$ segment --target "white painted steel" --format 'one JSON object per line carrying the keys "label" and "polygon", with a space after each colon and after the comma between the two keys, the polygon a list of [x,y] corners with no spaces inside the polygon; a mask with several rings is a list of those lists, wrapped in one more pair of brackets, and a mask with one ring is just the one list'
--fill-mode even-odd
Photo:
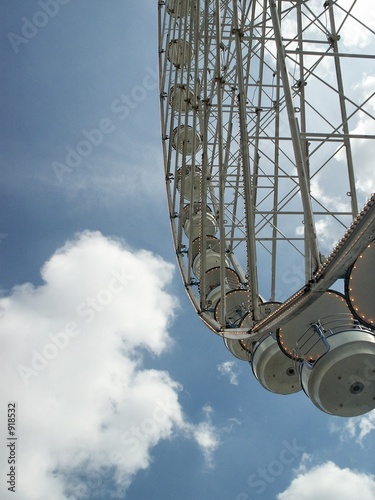
{"label": "white painted steel", "polygon": [[276,340],[270,334],[256,346],[253,352],[252,361],[252,368],[255,376],[264,388],[271,392],[285,395],[295,393],[302,389],[299,377],[297,366],[292,360],[281,351]]}
{"label": "white painted steel", "polygon": [[[192,260],[186,235],[178,223],[184,204],[178,191],[187,199],[191,183],[184,189],[181,173],[185,169],[198,173],[193,200],[209,207],[217,221],[222,273],[228,256],[232,268],[240,275],[242,288],[248,291],[248,305],[255,326],[261,319],[258,296],[262,295],[268,300],[282,302],[313,276],[333,245],[357,214],[358,197],[355,182],[353,141],[375,141],[370,129],[360,131],[356,125],[361,117],[374,121],[371,111],[371,88],[359,95],[355,90],[353,71],[365,59],[368,65],[374,65],[374,32],[367,26],[361,9],[355,1],[342,5],[332,1],[319,2],[260,0],[178,1],[159,4],[159,35],[162,132],[168,196],[176,248],[183,278],[199,314],[204,318],[205,302],[191,277]],[[359,51],[349,38],[355,28],[368,35],[369,42]],[[202,247],[202,276],[196,278],[204,281],[206,250]],[[218,333],[225,334],[227,328],[223,312]],[[203,245],[207,234],[203,223],[200,229]]]}
{"label": "white painted steel", "polygon": [[328,338],[330,350],[325,354],[311,367],[306,362],[302,366],[301,375],[302,385],[306,393],[317,407],[326,413],[346,417],[352,417],[364,414],[375,408],[375,339],[373,334],[365,331],[360,331],[356,329],[340,332]]}
{"label": "white painted steel", "polygon": [[232,339],[224,338],[224,343],[228,350],[230,351],[232,355],[239,359],[243,361],[250,361],[251,359],[251,353],[244,343],[237,339]]}
{"label": "white painted steel", "polygon": [[[193,217],[186,218],[186,219],[183,225],[184,229],[186,235],[189,236],[191,230],[192,240],[196,239],[200,233],[200,227],[202,219],[202,214],[200,210],[191,216]],[[212,214],[206,212],[203,216],[203,223],[205,226],[207,235],[215,235],[217,231],[217,223],[215,219]]]}
{"label": "white painted steel", "polygon": [[[286,323],[277,331],[277,336],[281,349],[284,353],[292,358],[301,359],[312,361],[316,359],[327,351],[327,346],[324,342],[325,338],[319,335],[320,331],[328,331],[339,328],[342,324],[351,324],[353,319],[346,301],[343,295],[333,291],[327,291],[305,309],[297,316]],[[323,327],[318,331],[316,324],[318,323]]]}
{"label": "white painted steel", "polygon": [[[358,215],[358,205],[365,202],[363,183],[359,192],[356,183],[368,150],[374,143],[374,90],[366,78],[375,72],[375,30],[367,24],[365,2],[370,6],[370,0],[340,2],[332,0],[170,0],[159,3],[159,56],[161,124],[166,186],[172,231],[177,258],[185,288],[197,313],[209,328],[230,341],[232,353],[239,358],[237,339],[247,339],[251,346],[279,330],[280,354],[312,362],[327,356],[326,328],[320,328],[328,302],[326,291],[342,277],[375,236],[375,196]],[[266,377],[278,356],[277,344],[258,350],[257,375],[264,385],[271,384]],[[340,297],[340,306],[329,311],[336,316],[330,325],[336,330],[344,314],[349,316],[346,300]],[[362,320],[373,322],[374,302],[357,292],[363,305]],[[314,333],[308,342],[319,341],[311,347],[301,347],[301,336],[312,329]],[[238,277],[237,289],[228,291],[228,268]],[[351,280],[358,291],[365,272],[352,272]],[[213,267],[216,287],[210,289]],[[360,34],[361,43],[356,43],[352,33]],[[265,307],[262,297],[273,305]],[[347,292],[349,303],[355,297]]]}

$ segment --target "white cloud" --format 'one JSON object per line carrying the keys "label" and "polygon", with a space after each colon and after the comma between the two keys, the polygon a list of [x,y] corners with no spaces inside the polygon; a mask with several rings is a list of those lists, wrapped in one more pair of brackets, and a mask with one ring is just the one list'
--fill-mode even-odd
{"label": "white cloud", "polygon": [[[311,180],[311,192],[314,199],[318,201],[320,205],[316,210],[321,210],[325,209],[327,212],[327,216],[317,216],[315,223],[316,231],[321,248],[320,249],[323,254],[327,254],[332,248],[337,241],[341,238],[351,221],[351,216],[346,216],[338,217],[342,223],[338,223],[336,219],[329,215],[331,211],[334,212],[350,212],[350,201],[347,195],[342,196],[343,191],[343,186],[337,179],[337,172],[331,172],[327,178],[321,179],[321,176],[317,175]],[[340,196],[333,194],[332,183],[332,179],[336,174],[336,185],[341,192]],[[295,232],[297,236],[302,236],[305,230],[304,225],[296,226]],[[327,182],[330,177],[331,181]]]}
{"label": "white cloud", "polygon": [[351,470],[347,468],[342,469],[330,461],[309,470],[303,469],[291,483],[288,488],[277,496],[277,500],[313,500],[320,498],[327,500],[351,500],[360,496],[361,500],[372,500],[375,496],[375,477],[370,475]]}
{"label": "white cloud", "polygon": [[352,430],[352,435],[356,437],[358,442],[362,443],[363,439],[372,431],[375,429],[375,410],[365,415],[356,419],[352,419],[347,423],[348,427],[350,426]]}
{"label": "white cloud", "polygon": [[[375,184],[373,172],[373,147],[371,147],[371,140],[365,139],[358,139],[353,141],[353,155],[356,167],[356,181],[357,187],[366,197],[375,191]],[[370,116],[375,117],[375,97],[373,94],[375,83],[375,75],[363,74],[360,82],[357,86],[362,101],[368,98],[368,96],[373,95],[364,107],[364,108],[371,116],[361,112],[359,114],[359,119],[356,127],[353,131],[354,134],[364,134],[375,135],[375,120]]]}
{"label": "white cloud", "polygon": [[[320,250],[326,257],[335,244],[343,234],[345,230],[345,228],[338,224],[331,218],[324,219],[319,219],[315,221],[315,226],[316,232],[320,246]],[[297,236],[303,236],[305,230],[304,225],[296,226],[295,232]]]}
{"label": "white cloud", "polygon": [[205,419],[206,420],[194,427],[187,426],[187,430],[190,431],[197,442],[200,446],[204,454],[206,465],[209,469],[214,467],[214,454],[218,447],[220,443],[220,434],[218,430],[214,427],[212,423],[211,416],[213,413],[213,409],[207,404],[203,409]]}
{"label": "white cloud", "polygon": [[[371,44],[373,40],[373,36],[371,32],[375,29],[375,14],[366,2],[358,2],[354,5],[352,0],[340,0],[340,6],[347,11],[351,10],[351,14],[346,21],[341,32],[342,39],[341,43],[350,48],[363,49]],[[343,19],[346,15],[346,12],[342,12],[340,9],[336,9],[336,26],[340,26]],[[367,29],[356,20],[362,21],[370,29]]]}
{"label": "white cloud", "polygon": [[227,361],[218,365],[218,370],[220,374],[224,376],[228,376],[231,384],[234,385],[239,385],[238,378],[238,371],[236,365],[234,361]]}
{"label": "white cloud", "polygon": [[[375,133],[375,98],[374,94],[375,78],[375,74],[363,73],[358,74],[355,85],[353,83],[354,98],[361,107],[361,111],[357,110],[351,121],[351,128],[350,132],[354,135],[364,135],[373,136]],[[356,186],[358,194],[364,198],[359,201],[360,205],[364,204],[366,199],[375,191],[375,184],[373,172],[373,139],[351,139],[351,147],[355,174]],[[335,157],[338,162],[345,162],[345,150],[341,149],[336,153]]]}
{"label": "white cloud", "polygon": [[[207,411],[202,422],[196,425],[187,422],[178,399],[180,386],[167,372],[144,367],[141,351],[145,349],[158,356],[172,345],[167,329],[173,319],[178,302],[165,289],[172,277],[173,267],[148,251],[131,251],[122,243],[105,238],[99,233],[86,232],[57,251],[41,270],[44,284],[38,287],[28,284],[15,287],[10,295],[0,300],[0,325],[2,381],[0,392],[3,410],[8,401],[17,401],[17,434],[19,438],[17,453],[19,473],[17,481],[18,497],[28,500],[50,497],[56,500],[68,498],[95,498],[94,493],[111,486],[124,499],[124,492],[138,471],[150,465],[152,448],[161,440],[183,435],[195,440],[210,464],[219,442]],[[0,461],[0,469],[4,478],[9,469],[4,452]],[[0,487],[4,498],[5,488],[4,481]],[[3,440],[6,431],[2,425]]]}
{"label": "white cloud", "polygon": [[330,430],[333,433],[338,433],[342,441],[346,441],[349,439],[354,439],[358,444],[363,445],[363,441],[369,433],[375,429],[375,409],[365,415],[358,417],[348,419],[343,425],[331,425]]}

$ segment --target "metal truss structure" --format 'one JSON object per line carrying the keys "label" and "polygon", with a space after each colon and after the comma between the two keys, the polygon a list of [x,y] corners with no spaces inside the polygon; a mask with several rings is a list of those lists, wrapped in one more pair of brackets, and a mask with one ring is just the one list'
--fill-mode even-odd
{"label": "metal truss structure", "polygon": [[[364,2],[355,0],[232,0],[159,0],[159,56],[162,139],[167,193],[173,238],[182,279],[195,310],[210,329],[224,338],[227,346],[236,357],[253,361],[255,348],[271,335],[279,350],[295,362],[311,362],[311,352],[315,361],[325,353],[298,349],[301,333],[286,335],[284,328],[320,300],[323,309],[328,288],[348,272],[375,238],[375,197],[366,200],[356,181],[361,174],[363,151],[375,150],[375,111],[373,82],[375,78],[375,30],[367,23]],[[369,297],[362,299],[367,334],[372,335],[374,287]],[[345,303],[351,319],[361,322],[351,285],[347,283]],[[324,333],[316,327],[311,335],[321,340]],[[282,345],[280,333],[283,329],[286,347]],[[374,266],[369,263],[364,275]]]}

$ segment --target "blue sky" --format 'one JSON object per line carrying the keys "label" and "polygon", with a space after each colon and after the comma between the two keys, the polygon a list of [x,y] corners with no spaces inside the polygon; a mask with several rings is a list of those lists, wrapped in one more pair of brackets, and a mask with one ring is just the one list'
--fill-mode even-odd
{"label": "blue sky", "polygon": [[[7,489],[6,406],[9,401],[17,401],[17,499],[90,499],[125,498],[129,500],[213,500],[348,498],[375,499],[373,450],[375,413],[349,420],[329,416],[316,409],[303,393],[283,397],[266,392],[255,380],[248,365],[232,357],[221,340],[207,330],[194,313],[184,291],[175,262],[164,189],[157,82],[157,2],[114,0],[0,2],[2,12],[1,35],[1,120],[0,323],[2,381],[1,396],[1,498],[12,498]],[[375,68],[365,68],[368,76],[375,76]]]}

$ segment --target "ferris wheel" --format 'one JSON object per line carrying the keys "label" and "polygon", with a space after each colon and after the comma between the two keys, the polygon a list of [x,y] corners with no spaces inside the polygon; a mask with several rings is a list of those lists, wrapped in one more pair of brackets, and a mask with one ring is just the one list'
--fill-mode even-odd
{"label": "ferris wheel", "polygon": [[226,346],[235,357],[250,362],[254,374],[264,388],[276,393],[290,394],[303,389],[318,409],[339,416],[357,416],[375,408],[375,242],[375,196],[371,194],[375,172],[375,21],[369,17],[371,1],[336,0],[159,0],[159,62],[162,141],[167,195],[173,239],[182,280],[194,308],[207,327],[223,338]]}

